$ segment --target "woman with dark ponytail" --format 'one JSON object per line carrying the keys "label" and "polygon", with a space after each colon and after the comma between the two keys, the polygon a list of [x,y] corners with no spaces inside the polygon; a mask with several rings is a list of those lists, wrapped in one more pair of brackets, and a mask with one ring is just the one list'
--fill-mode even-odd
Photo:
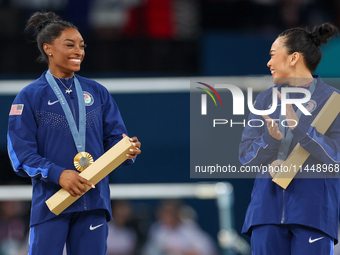
{"label": "woman with dark ponytail", "polygon": [[[290,104],[286,105],[286,116],[281,114],[280,100],[277,109],[269,115],[262,115],[264,127],[245,127],[239,149],[239,158],[242,164],[252,166],[267,166],[280,171],[280,166],[298,142],[310,155],[300,169],[296,165],[298,173],[285,190],[271,180],[272,176],[267,172],[260,173],[255,181],[250,204],[247,210],[246,217],[242,232],[251,236],[251,244],[254,255],[299,255],[306,254],[310,255],[333,254],[333,245],[338,242],[338,231],[340,188],[339,173],[340,151],[340,116],[336,118],[325,134],[321,134],[311,123],[334,91],[340,94],[340,91],[324,83],[320,77],[312,74],[316,69],[321,59],[321,52],[319,47],[336,34],[338,28],[328,23],[314,28],[312,32],[302,28],[292,28],[281,33],[271,46],[270,53],[271,57],[267,65],[270,69],[278,94],[281,101],[281,88],[286,87],[293,91],[297,88],[302,88],[303,93],[293,92],[286,94],[291,99],[301,99],[310,93],[311,99],[303,105],[306,111]],[[255,108],[259,110],[266,110],[271,108],[272,103],[272,88],[260,93],[256,99]],[[262,117],[251,113],[248,119],[258,119]]]}
{"label": "woman with dark ponytail", "polygon": [[[88,166],[92,161],[97,159],[124,137],[127,132],[117,106],[109,92],[101,85],[94,81],[75,74],[79,70],[85,55],[85,44],[81,35],[75,26],[51,12],[45,13],[37,12],[28,20],[26,29],[35,29],[37,46],[41,53],[39,60],[48,64],[48,70],[43,73],[41,77],[24,88],[17,96],[14,101],[9,115],[8,137],[8,151],[15,172],[19,175],[25,177],[31,177],[33,185],[29,255],[61,255],[65,244],[69,255],[91,255],[95,254],[102,255],[106,254],[107,221],[111,219],[111,212],[108,176],[95,185],[80,176],[79,172]],[[57,216],[50,211],[44,202],[62,187],[74,197],[82,196],[63,212]],[[127,154],[123,166],[132,164],[140,150],[141,145],[136,136],[130,139],[136,147]],[[86,193],[86,185],[92,188]]]}

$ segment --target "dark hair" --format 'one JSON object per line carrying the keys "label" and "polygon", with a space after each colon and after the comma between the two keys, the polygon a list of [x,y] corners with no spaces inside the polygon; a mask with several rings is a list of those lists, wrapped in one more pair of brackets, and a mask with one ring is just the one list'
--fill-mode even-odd
{"label": "dark hair", "polygon": [[318,65],[321,60],[322,55],[319,46],[322,44],[327,44],[327,40],[333,36],[338,30],[335,26],[329,23],[325,23],[319,26],[315,26],[312,32],[311,32],[304,28],[295,28],[289,29],[281,33],[278,37],[283,37],[283,44],[287,49],[287,53],[290,54],[297,52],[301,53],[303,57],[306,66],[311,72],[315,71]]}
{"label": "dark hair", "polygon": [[27,22],[25,30],[28,30],[32,28],[35,30],[36,40],[38,48],[41,54],[38,58],[38,62],[44,62],[48,63],[48,57],[43,48],[43,44],[46,43],[51,44],[55,39],[59,37],[64,30],[68,28],[72,28],[76,29],[78,28],[71,23],[63,20],[57,15],[53,12],[36,12],[31,16]]}

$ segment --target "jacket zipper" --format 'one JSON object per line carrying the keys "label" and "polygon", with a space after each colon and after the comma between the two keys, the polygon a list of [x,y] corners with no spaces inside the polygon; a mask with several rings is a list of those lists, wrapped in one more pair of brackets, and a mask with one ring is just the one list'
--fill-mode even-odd
{"label": "jacket zipper", "polygon": [[284,224],[285,222],[285,190],[283,190],[283,207],[281,220],[281,224]]}
{"label": "jacket zipper", "polygon": [[84,207],[84,211],[87,211],[87,207],[86,198],[86,194],[84,194],[83,196],[84,204],[83,202]]}

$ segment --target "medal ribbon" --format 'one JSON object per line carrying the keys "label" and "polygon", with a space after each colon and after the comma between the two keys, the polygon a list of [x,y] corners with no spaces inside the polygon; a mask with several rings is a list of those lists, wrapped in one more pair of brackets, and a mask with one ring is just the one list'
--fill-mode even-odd
{"label": "medal ribbon", "polygon": [[62,107],[66,117],[78,152],[85,152],[86,130],[86,114],[85,103],[82,89],[78,80],[74,75],[74,80],[78,99],[79,111],[79,133],[73,116],[71,112],[70,108],[62,92],[57,83],[51,73],[49,69],[46,74],[46,78],[48,82],[58,99]]}
{"label": "medal ribbon", "polygon": [[[283,135],[283,139],[281,140],[281,144],[278,151],[278,159],[286,160],[291,143],[293,139],[293,135],[291,131],[291,128],[288,127],[288,131],[286,133],[286,127],[285,127],[281,124],[283,120],[284,120],[286,115],[280,115],[280,119],[279,128]],[[313,79],[313,81],[310,86],[309,89],[311,96],[312,96],[315,90],[316,84],[316,79]],[[302,113],[299,108],[298,108],[296,112],[298,119],[300,119]],[[304,106],[308,104],[308,102],[307,102],[302,105]],[[288,96],[289,99],[289,94],[287,94]]]}

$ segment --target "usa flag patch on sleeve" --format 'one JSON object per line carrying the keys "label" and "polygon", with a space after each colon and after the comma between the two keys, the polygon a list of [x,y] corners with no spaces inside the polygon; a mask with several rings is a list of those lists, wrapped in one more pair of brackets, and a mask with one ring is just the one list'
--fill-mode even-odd
{"label": "usa flag patch on sleeve", "polygon": [[21,115],[23,111],[24,105],[25,104],[13,104],[10,111],[9,115],[11,116],[12,115]]}

